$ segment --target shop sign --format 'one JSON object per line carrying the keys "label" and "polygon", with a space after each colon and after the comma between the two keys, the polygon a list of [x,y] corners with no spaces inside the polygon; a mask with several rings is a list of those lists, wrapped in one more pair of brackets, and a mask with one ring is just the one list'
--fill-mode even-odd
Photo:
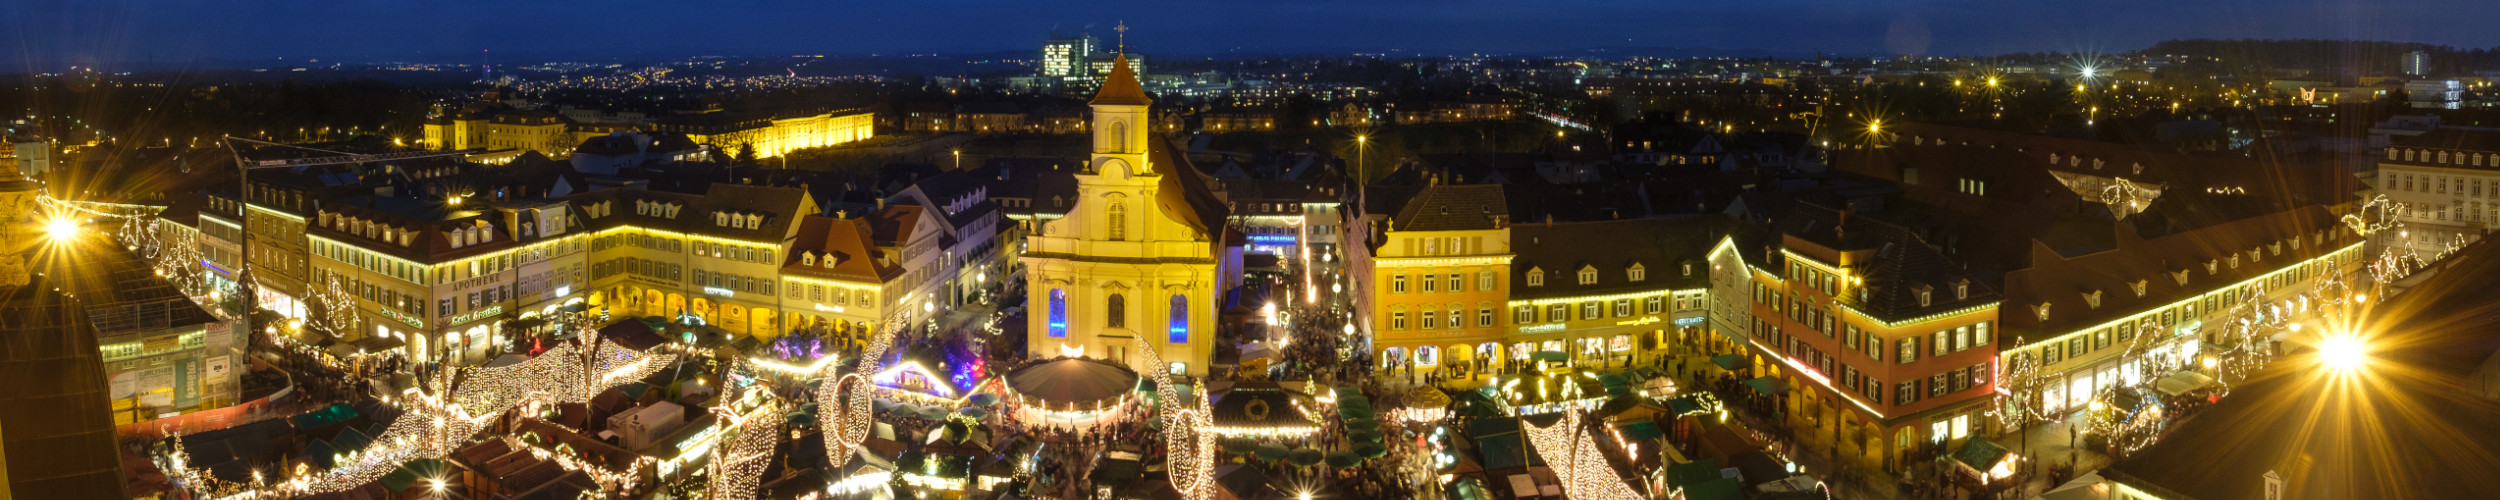
{"label": "shop sign", "polygon": [[1618,321],[1615,325],[1622,326],[1632,326],[1652,324],[1662,322],[1661,318],[1657,316],[1649,316],[1631,320]]}
{"label": "shop sign", "polygon": [[422,322],[418,319],[412,316],[387,308],[379,308],[376,312],[382,316],[400,321],[415,328],[423,328]]}
{"label": "shop sign", "polygon": [[456,324],[463,323],[478,319],[502,313],[502,305],[496,305],[485,308],[454,316],[449,323]]}
{"label": "shop sign", "polygon": [[1519,333],[1525,334],[1532,333],[1558,332],[1563,330],[1567,327],[1561,323],[1547,323],[1541,324],[1522,326],[1517,329]]}

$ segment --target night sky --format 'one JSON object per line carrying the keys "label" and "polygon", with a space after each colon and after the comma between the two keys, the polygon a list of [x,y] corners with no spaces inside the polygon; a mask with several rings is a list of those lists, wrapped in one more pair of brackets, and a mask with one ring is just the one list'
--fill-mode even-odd
{"label": "night sky", "polygon": [[715,53],[720,54],[969,52],[1032,50],[1047,31],[1090,27],[1108,43],[1113,22],[1127,20],[1134,49],[1146,53],[1199,54],[1406,49],[1434,52],[1527,52],[1600,47],[1663,47],[1767,50],[1776,55],[1910,53],[1941,55],[1986,55],[2017,51],[2124,52],[2170,38],[2336,38],[2423,42],[2468,47],[2500,46],[2500,4],[2492,0],[1693,0],[1327,0],[1042,2],[993,0],[928,0],[869,2],[842,0],[620,0],[594,1],[491,0],[2,0],[0,52],[11,59],[0,71],[97,62],[194,59],[319,58],[349,61],[464,61],[486,48],[518,59]]}

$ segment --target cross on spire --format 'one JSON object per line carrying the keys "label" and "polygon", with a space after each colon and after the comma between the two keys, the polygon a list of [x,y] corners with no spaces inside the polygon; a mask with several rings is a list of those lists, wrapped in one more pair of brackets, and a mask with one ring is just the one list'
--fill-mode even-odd
{"label": "cross on spire", "polygon": [[1127,29],[1123,20],[1115,26],[1115,31],[1118,32],[1118,49],[1119,53],[1125,53],[1125,33]]}

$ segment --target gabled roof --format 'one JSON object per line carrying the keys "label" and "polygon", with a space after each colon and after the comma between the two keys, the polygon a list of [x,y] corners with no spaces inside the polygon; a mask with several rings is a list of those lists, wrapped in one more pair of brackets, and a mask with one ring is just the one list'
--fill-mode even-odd
{"label": "gabled roof", "polygon": [[[785,273],[824,278],[881,283],[903,275],[902,267],[880,264],[868,218],[844,219],[811,215],[802,221],[795,241],[786,256],[783,268]],[[814,265],[808,265],[805,258],[811,254],[818,259]],[[827,267],[821,259],[833,259],[834,265]]]}
{"label": "gabled roof", "polygon": [[873,243],[878,246],[900,246],[906,244],[914,233],[926,209],[916,205],[892,205],[864,217],[868,225],[872,229]]}
{"label": "gabled roof", "polygon": [[[2006,272],[2004,284],[2009,307],[2021,305],[2021,312],[2000,315],[2008,331],[2057,334],[2108,322],[2247,280],[2358,242],[2326,208],[2314,206],[2148,239],[2123,228],[2116,230],[2115,249],[2068,257],[2041,243],[2034,243],[2030,267]],[[2048,321],[2040,320],[2030,307],[2043,303],[2052,304]],[[2101,291],[2100,306],[2095,308],[2082,296],[2091,291]],[[2187,282],[2181,285],[2172,273],[2187,270]],[[2132,288],[2143,281],[2146,293],[2139,298]],[[2258,250],[2264,255],[2253,258],[2246,252]],[[2215,264],[2211,272],[2206,269],[2208,261]]]}
{"label": "gabled roof", "polygon": [[[1844,253],[1858,254],[1846,269],[1863,278],[1863,294],[1842,294],[1834,299],[1881,320],[1895,321],[1992,302],[1999,297],[1993,288],[1972,279],[1970,272],[1950,259],[1908,228],[1864,217],[1849,217],[1843,212],[1810,203],[1800,203],[1773,222],[1784,238],[1783,244],[1808,243]],[[1953,283],[1968,283],[1967,296],[1957,298],[1950,287]],[[1922,285],[1930,291],[1928,303],[1921,305],[1917,291]],[[1772,267],[1772,272],[1785,274],[1785,267]],[[1824,265],[1841,265],[1833,261]]]}
{"label": "gabled roof", "polygon": [[[1726,216],[1715,215],[1667,219],[1631,219],[1597,222],[1515,224],[1511,226],[1513,299],[1529,299],[1615,293],[1643,290],[1704,288],[1710,275],[1707,253],[1736,223]],[[1526,286],[1525,276],[1532,268],[1561,273],[1559,278],[1544,280],[1541,286]],[[1580,285],[1575,272],[1585,266],[1596,267],[1598,274],[1597,284]],[[1644,269],[1644,281],[1632,282],[1627,270],[1636,263]],[[1684,275],[1680,265],[1689,262],[1696,266],[1691,276]]]}
{"label": "gabled roof", "polygon": [[1394,220],[1394,229],[1400,231],[1434,231],[1496,229],[1510,215],[1502,185],[1437,185],[1425,188],[1409,200],[1398,210]]}
{"label": "gabled roof", "polygon": [[1184,154],[1177,154],[1168,137],[1148,140],[1150,161],[1159,175],[1156,193],[1157,203],[1165,214],[1194,229],[1207,240],[1222,243],[1217,235],[1229,213],[1225,202],[1212,191],[1213,180],[1193,167]]}

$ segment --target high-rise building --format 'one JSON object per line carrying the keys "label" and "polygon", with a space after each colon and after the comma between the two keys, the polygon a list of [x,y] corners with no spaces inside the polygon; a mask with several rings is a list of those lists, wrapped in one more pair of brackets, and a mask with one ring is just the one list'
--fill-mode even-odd
{"label": "high-rise building", "polygon": [[1075,175],[1078,197],[1065,217],[1041,224],[1039,233],[1030,236],[1022,258],[1034,304],[1028,330],[1028,347],[1038,358],[1074,354],[1126,364],[1141,339],[1177,372],[1203,376],[1213,353],[1218,292],[1239,281],[1238,254],[1227,246],[1224,236],[1227,207],[1210,189],[1209,181],[1186,162],[1186,157],[1149,133],[1150,101],[1124,58],[1116,58],[1113,70],[1091,103],[1094,113],[1092,160]]}
{"label": "high-rise building", "polygon": [[1073,36],[1063,36],[1055,33],[1044,42],[1041,53],[1040,76],[1061,78],[1090,76],[1084,72],[1084,63],[1091,58],[1098,41],[1088,34],[1080,33]]}
{"label": "high-rise building", "polygon": [[2406,75],[2421,76],[2429,74],[2429,62],[2427,52],[2418,50],[2405,53],[2400,60],[2400,71]]}

